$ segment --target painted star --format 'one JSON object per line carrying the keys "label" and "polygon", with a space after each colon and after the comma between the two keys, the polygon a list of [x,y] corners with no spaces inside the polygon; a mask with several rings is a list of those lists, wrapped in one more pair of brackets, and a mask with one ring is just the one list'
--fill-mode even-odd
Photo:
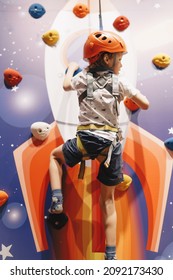
{"label": "painted star", "polygon": [[11,91],[17,92],[16,91],[20,88],[16,86],[15,86],[13,87],[12,87]]}
{"label": "painted star", "polygon": [[173,134],[173,127],[169,128],[171,129],[167,129],[169,130],[169,134]]}
{"label": "painted star", "polygon": [[2,260],[4,260],[8,257],[13,257],[13,256],[10,252],[10,250],[12,246],[12,245],[7,246],[7,248],[3,243],[2,246],[2,250],[0,252],[1,257],[2,255]]}

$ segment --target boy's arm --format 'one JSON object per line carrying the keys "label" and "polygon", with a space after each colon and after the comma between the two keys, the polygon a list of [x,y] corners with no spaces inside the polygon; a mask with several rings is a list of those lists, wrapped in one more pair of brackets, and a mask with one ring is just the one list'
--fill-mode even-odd
{"label": "boy's arm", "polygon": [[133,100],[141,109],[146,110],[149,108],[149,102],[147,98],[142,94],[141,94],[139,91],[136,95],[131,98],[131,100]]}
{"label": "boy's arm", "polygon": [[79,66],[76,62],[72,62],[68,65],[67,74],[66,72],[63,84],[63,88],[65,91],[69,91],[73,89],[71,85],[71,80],[75,71],[79,68]]}

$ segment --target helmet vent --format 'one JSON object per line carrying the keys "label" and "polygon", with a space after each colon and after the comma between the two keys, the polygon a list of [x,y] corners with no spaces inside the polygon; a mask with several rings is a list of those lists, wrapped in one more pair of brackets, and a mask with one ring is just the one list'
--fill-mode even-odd
{"label": "helmet vent", "polygon": [[99,33],[95,35],[98,39],[102,34]]}
{"label": "helmet vent", "polygon": [[108,38],[105,36],[103,36],[102,40],[106,40]]}

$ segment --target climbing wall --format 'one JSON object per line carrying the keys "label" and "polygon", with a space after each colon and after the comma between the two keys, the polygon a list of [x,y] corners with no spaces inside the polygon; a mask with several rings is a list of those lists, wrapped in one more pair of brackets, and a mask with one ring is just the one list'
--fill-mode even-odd
{"label": "climbing wall", "polygon": [[[104,232],[102,226],[100,209],[98,203],[100,184],[96,179],[98,168],[97,161],[88,161],[84,180],[78,180],[79,165],[71,169],[67,167],[63,178],[64,210],[68,217],[68,222],[61,230],[57,230],[48,223],[47,218],[51,198],[48,169],[49,163],[49,155],[52,149],[63,143],[69,138],[74,137],[78,120],[78,106],[75,92],[63,92],[62,83],[69,61],[75,60],[82,69],[87,65],[82,58],[82,46],[90,32],[97,29],[109,30],[118,33],[127,42],[128,54],[124,55],[122,74],[150,100],[150,108],[146,111],[142,111],[127,99],[122,102],[120,123],[124,137],[123,148],[124,172],[133,178],[132,186],[125,192],[115,192],[115,202],[118,216],[117,235],[117,248],[119,259],[170,259],[172,255],[172,233],[173,225],[172,214],[173,200],[172,172],[173,142],[172,94],[173,80],[171,59],[172,55],[172,17],[171,12],[173,5],[170,0],[150,1],[95,1],[84,1],[71,0],[67,1],[41,0],[36,5],[31,1],[2,1],[0,3],[2,35],[0,45],[0,70],[1,74],[0,95],[0,259],[35,259],[82,260],[103,259],[104,245]],[[146,22],[146,16],[151,19]]]}

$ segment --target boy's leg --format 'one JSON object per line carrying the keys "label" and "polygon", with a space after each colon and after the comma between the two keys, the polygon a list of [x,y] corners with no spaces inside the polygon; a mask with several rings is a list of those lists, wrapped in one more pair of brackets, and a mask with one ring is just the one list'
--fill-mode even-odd
{"label": "boy's leg", "polygon": [[51,206],[49,210],[51,213],[58,214],[62,212],[63,210],[63,204],[62,185],[62,166],[64,162],[65,162],[64,157],[62,150],[62,145],[53,150],[50,156],[50,163],[49,168],[50,180],[52,192],[52,201]]}
{"label": "boy's leg", "polygon": [[107,186],[103,184],[101,184],[100,201],[100,206],[102,211],[103,223],[105,231],[105,235],[106,239],[105,241],[106,245],[105,252],[105,259],[107,260],[111,260],[116,259],[116,232],[117,218],[115,206],[114,197],[115,186]]}

